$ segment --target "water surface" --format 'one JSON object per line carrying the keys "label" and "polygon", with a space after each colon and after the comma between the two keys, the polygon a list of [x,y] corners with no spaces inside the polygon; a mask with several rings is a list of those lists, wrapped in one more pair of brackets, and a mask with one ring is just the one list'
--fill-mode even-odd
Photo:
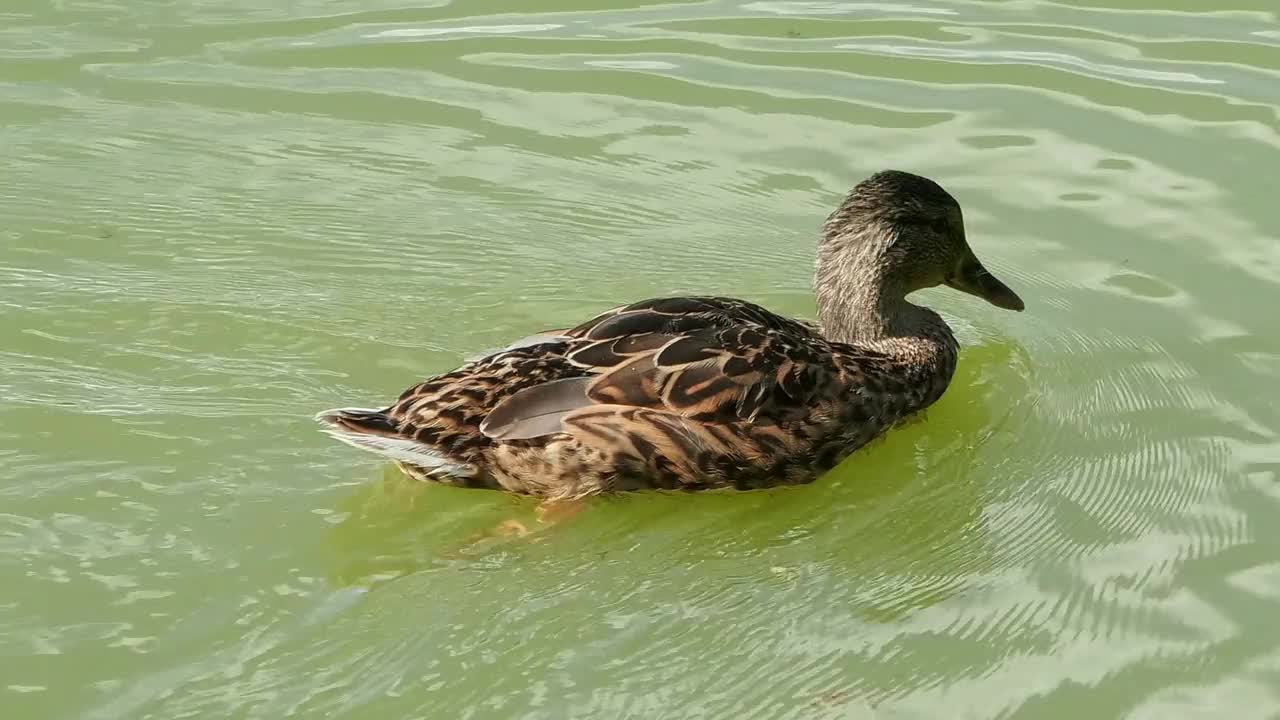
{"label": "water surface", "polygon": [[[213,0],[17,3],[0,12],[0,588],[0,703],[7,718],[523,717],[1268,718],[1280,717],[1280,344],[1274,310],[1280,291],[1275,215],[1280,25],[1271,2],[1162,0],[654,3],[472,3]],[[921,294],[955,326],[964,348],[955,384],[924,422],[896,432],[813,486],[743,495],[635,496],[599,502],[574,520],[521,541],[477,538],[510,518],[533,524],[531,502],[496,494],[417,485],[317,432],[310,415],[334,405],[370,404],[473,353],[536,329],[572,323],[620,301],[683,292],[737,294],[789,314],[812,316],[811,260],[819,222],[852,183],[885,166],[937,177],[964,205],[971,244],[1029,303],[1020,316],[945,290]]]}

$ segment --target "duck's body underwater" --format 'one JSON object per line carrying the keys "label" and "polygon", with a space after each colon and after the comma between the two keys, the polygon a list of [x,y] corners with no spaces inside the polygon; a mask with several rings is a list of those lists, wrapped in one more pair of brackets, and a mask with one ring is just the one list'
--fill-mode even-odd
{"label": "duck's body underwater", "polygon": [[858,184],[827,219],[819,247],[815,280],[820,326],[783,317],[746,301],[715,297],[674,297],[648,300],[612,309],[575,327],[534,336],[407,389],[394,404],[379,410],[337,409],[317,417],[338,440],[392,459],[411,477],[459,486],[489,488],[561,501],[615,490],[753,488],[809,482],[898,422],[934,403],[945,392],[956,367],[958,345],[949,327],[936,312],[906,301],[909,292],[942,284],[980,296],[999,307],[1023,310],[1019,296],[985,270],[967,244],[959,205],[944,189],[925,177],[885,170]]}

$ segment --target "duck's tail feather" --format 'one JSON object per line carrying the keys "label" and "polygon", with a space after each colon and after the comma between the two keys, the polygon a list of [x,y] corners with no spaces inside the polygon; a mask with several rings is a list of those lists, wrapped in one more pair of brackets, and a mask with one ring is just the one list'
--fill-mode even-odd
{"label": "duck's tail feather", "polygon": [[323,425],[325,431],[334,438],[351,446],[418,467],[433,475],[445,475],[455,477],[469,477],[476,471],[474,466],[451,459],[438,450],[399,433],[399,424],[384,411],[358,408],[339,408],[318,413],[314,418]]}
{"label": "duck's tail feather", "polygon": [[325,425],[331,432],[335,429],[340,429],[345,432],[353,432],[378,435],[395,436],[399,435],[399,426],[385,410],[357,408],[339,408],[322,412],[316,416],[316,420]]}

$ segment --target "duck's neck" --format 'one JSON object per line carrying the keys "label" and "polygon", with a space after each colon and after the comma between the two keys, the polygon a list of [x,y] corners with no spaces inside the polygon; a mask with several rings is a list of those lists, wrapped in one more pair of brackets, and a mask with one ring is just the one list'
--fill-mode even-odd
{"label": "duck's neck", "polygon": [[944,393],[955,371],[959,346],[943,318],[931,310],[908,302],[901,288],[885,282],[885,274],[874,271],[880,266],[865,264],[825,264],[820,260],[815,284],[821,325],[825,336],[831,340],[886,355],[898,366],[895,376],[904,383],[900,393],[905,400],[903,411],[913,411],[929,406]]}
{"label": "duck's neck", "polygon": [[820,319],[824,334],[833,341],[864,346],[892,354],[918,354],[923,350],[954,351],[955,342],[949,327],[935,312],[906,301],[908,289],[896,282],[879,243],[861,243],[862,253],[827,247],[820,249],[814,281]]}

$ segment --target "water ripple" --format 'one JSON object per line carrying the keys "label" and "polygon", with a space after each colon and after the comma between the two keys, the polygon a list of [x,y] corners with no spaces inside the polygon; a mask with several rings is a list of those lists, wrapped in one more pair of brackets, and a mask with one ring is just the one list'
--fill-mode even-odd
{"label": "water ripple", "polygon": [[[1057,2],[713,2],[529,9],[385,0],[340,10],[328,2],[143,2],[127,5],[19,4],[1,32],[0,308],[4,512],[0,514],[0,645],[14,663],[0,692],[11,713],[29,717],[572,716],[822,717],[963,715],[967,717],[1274,715],[1280,596],[1277,371],[1273,312],[1280,269],[1264,162],[1280,145],[1274,94],[1279,33],[1271,6],[1256,0],[1186,9]],[[854,180],[887,165],[935,175],[961,200],[973,248],[1029,302],[1016,318],[944,289],[920,294],[956,327],[964,349],[954,384],[925,422],[896,431],[814,486],[743,496],[651,496],[604,501],[567,524],[513,540],[494,530],[512,519],[536,526],[528,502],[410,483],[318,438],[304,418],[341,398],[387,396],[479,349],[640,296],[716,291],[755,298],[783,312],[812,316],[812,254],[821,218]]]}

